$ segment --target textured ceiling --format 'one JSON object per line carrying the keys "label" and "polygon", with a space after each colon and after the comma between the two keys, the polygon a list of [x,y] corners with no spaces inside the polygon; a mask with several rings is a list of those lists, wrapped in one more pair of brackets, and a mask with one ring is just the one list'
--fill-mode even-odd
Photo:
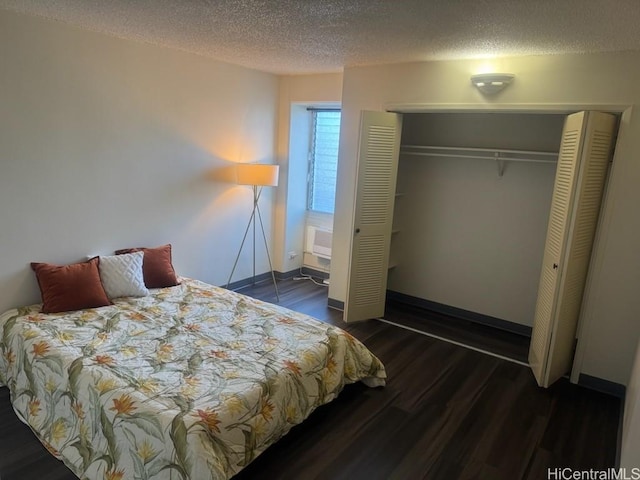
{"label": "textured ceiling", "polygon": [[339,71],[345,66],[415,61],[499,56],[640,50],[640,0],[273,0],[0,0],[0,7],[54,19],[86,29],[187,51],[273,73],[309,73]]}

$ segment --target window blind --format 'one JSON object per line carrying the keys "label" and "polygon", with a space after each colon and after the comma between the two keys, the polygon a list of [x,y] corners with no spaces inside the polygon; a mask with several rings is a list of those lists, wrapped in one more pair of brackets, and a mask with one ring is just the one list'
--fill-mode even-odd
{"label": "window blind", "polygon": [[329,213],[334,213],[337,172],[338,153],[341,112],[333,110],[312,110],[313,122],[310,162],[308,210]]}

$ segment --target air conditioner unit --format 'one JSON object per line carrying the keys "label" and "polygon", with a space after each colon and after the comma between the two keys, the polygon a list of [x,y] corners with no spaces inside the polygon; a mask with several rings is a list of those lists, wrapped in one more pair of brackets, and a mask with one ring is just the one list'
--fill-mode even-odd
{"label": "air conditioner unit", "polygon": [[306,237],[305,251],[316,256],[327,259],[331,259],[332,237],[332,231],[314,226],[307,226]]}

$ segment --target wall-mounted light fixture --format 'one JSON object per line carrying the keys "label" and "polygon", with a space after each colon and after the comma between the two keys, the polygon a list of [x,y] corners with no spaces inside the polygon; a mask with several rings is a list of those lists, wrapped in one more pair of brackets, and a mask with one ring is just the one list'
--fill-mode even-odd
{"label": "wall-mounted light fixture", "polygon": [[506,73],[482,73],[482,74],[471,75],[471,82],[484,94],[490,95],[495,94],[502,90],[511,83],[515,76],[514,74]]}

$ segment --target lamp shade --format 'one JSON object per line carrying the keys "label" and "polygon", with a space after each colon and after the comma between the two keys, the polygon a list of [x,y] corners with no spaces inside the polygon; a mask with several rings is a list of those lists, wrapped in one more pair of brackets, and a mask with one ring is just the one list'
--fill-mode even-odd
{"label": "lamp shade", "polygon": [[259,164],[239,164],[236,166],[237,178],[237,183],[241,185],[270,186],[277,186],[278,184],[279,165]]}

